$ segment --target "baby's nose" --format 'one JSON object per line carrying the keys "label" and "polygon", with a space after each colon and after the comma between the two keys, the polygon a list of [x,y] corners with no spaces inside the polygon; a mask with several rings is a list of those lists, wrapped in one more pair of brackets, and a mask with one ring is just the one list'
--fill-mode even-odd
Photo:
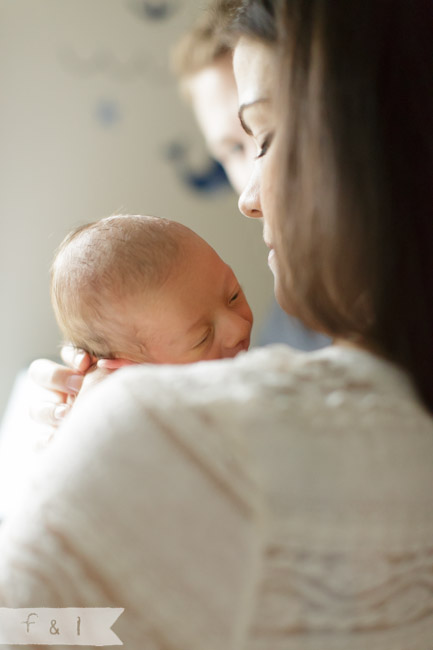
{"label": "baby's nose", "polygon": [[223,349],[224,357],[233,357],[241,351],[247,350],[249,346],[252,324],[243,317],[236,314],[231,314],[226,323],[225,335],[223,341]]}

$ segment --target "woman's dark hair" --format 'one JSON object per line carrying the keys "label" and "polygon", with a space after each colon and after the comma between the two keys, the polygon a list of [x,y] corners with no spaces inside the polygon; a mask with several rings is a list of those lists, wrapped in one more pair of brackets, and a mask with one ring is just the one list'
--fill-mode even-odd
{"label": "woman's dark hair", "polygon": [[255,0],[249,1],[241,0],[232,23],[231,30],[235,35],[244,35],[270,43],[276,43],[278,32],[277,26],[276,13],[277,9],[275,0]]}
{"label": "woman's dark hair", "polygon": [[[433,0],[244,0],[235,28],[239,34],[278,44],[280,65],[278,84],[279,127],[274,145],[278,164],[272,165],[276,190],[273,210],[280,234],[277,251],[284,288],[297,314],[308,324],[321,327],[331,335],[364,343],[401,365],[410,373],[427,407],[433,409]],[[259,24],[264,11],[267,27]],[[273,21],[274,39],[269,25]]]}

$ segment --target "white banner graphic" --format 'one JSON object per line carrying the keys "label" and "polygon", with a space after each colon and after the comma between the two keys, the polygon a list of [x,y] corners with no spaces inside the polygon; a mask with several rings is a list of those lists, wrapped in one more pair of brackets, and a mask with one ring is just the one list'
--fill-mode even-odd
{"label": "white banner graphic", "polygon": [[125,609],[122,608],[0,608],[0,644],[17,645],[43,644],[48,645],[91,645],[95,646],[118,645],[124,645],[118,636],[110,629]]}

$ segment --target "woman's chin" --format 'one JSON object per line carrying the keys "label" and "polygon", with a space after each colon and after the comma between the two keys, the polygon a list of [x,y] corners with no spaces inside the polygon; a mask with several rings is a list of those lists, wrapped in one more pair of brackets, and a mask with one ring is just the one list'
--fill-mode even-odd
{"label": "woman's chin", "polygon": [[275,251],[274,249],[270,249],[267,262],[270,269],[274,276],[275,276],[276,272],[276,256]]}
{"label": "woman's chin", "polygon": [[280,281],[275,252],[273,249],[271,249],[268,256],[268,264],[269,268],[273,275],[274,279],[274,291],[275,297],[280,307],[288,314],[292,314],[290,306],[290,301]]}
{"label": "woman's chin", "polygon": [[289,315],[293,315],[293,310],[287,295],[285,293],[279,281],[278,276],[275,272],[274,275],[274,291],[276,300],[280,307],[284,311]]}

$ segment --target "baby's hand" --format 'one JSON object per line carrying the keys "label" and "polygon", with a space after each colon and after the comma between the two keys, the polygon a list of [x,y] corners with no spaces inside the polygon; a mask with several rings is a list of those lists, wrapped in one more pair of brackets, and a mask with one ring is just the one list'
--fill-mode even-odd
{"label": "baby's hand", "polygon": [[77,396],[73,398],[73,403],[80,401],[85,394],[94,386],[99,383],[109,375],[124,366],[135,365],[135,362],[124,359],[100,359],[87,370],[82,382],[81,388]]}
{"label": "baby's hand", "polygon": [[62,358],[69,368],[48,360],[42,359],[33,362],[29,369],[29,374],[32,380],[41,388],[45,389],[46,399],[38,401],[30,405],[30,412],[33,419],[40,423],[52,429],[56,429],[69,411],[75,399],[81,388],[85,374],[95,361],[86,352],[68,346],[64,346],[61,353]]}
{"label": "baby's hand", "polygon": [[39,399],[30,406],[30,413],[33,419],[46,427],[53,433],[61,423],[72,407],[81,392],[87,392],[89,388],[97,383],[116,370],[127,365],[135,365],[132,361],[124,359],[103,359],[97,360],[86,352],[69,346],[63,346],[61,353],[62,359],[68,366],[63,366],[54,362],[43,359],[34,361],[31,365],[29,371],[30,377],[40,388],[44,388],[46,396],[44,400]]}

